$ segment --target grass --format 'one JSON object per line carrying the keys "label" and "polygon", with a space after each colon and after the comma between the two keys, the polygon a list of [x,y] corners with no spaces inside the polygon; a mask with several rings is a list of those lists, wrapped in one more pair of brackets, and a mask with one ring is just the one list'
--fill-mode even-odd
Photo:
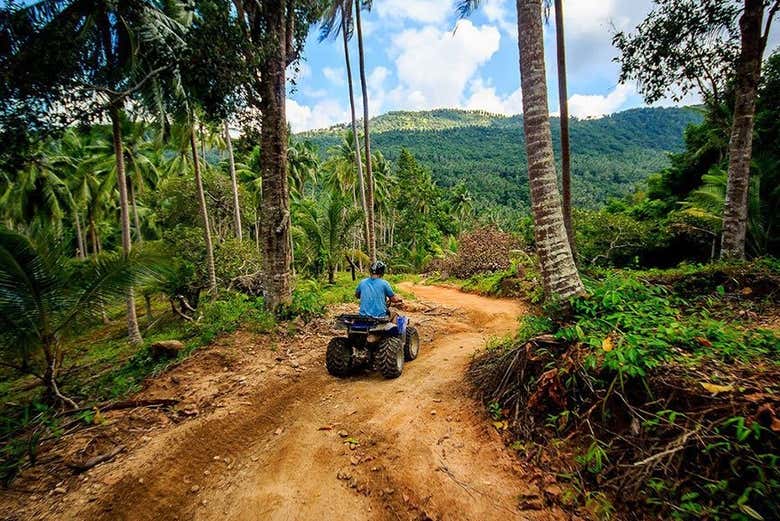
{"label": "grass", "polygon": [[[203,299],[199,307],[200,319],[190,324],[171,314],[168,302],[162,299],[152,299],[152,311],[157,320],[149,331],[143,332],[149,322],[143,313],[145,308],[140,301],[137,306],[144,342],[140,347],[131,346],[126,340],[125,308],[120,302],[106,310],[110,323],[85,324],[82,331],[65,345],[65,367],[61,381],[62,391],[85,406],[123,398],[141,389],[145,379],[163,372],[173,364],[180,363],[200,347],[212,343],[220,336],[242,328],[259,334],[268,333],[277,327],[277,319],[264,310],[263,299],[232,292],[223,292],[214,301]],[[8,481],[17,473],[25,460],[35,458],[36,440],[21,435],[33,431],[32,426],[46,424],[50,433],[57,434],[57,411],[50,409],[42,400],[42,389],[31,376],[22,376],[8,369],[0,368],[0,481]],[[308,320],[325,313],[328,307],[336,304],[357,302],[354,296],[356,284],[347,273],[338,273],[334,284],[308,279],[297,279],[292,302],[281,318]],[[176,359],[156,359],[151,356],[150,347],[154,342],[172,339],[183,341],[185,348]],[[402,275],[389,275],[388,280],[395,286],[402,281],[420,279]],[[414,297],[399,291],[406,298]]]}

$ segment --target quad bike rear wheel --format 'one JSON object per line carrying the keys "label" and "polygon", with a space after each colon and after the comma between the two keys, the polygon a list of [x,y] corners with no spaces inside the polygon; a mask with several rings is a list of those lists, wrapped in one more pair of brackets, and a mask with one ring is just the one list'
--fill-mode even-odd
{"label": "quad bike rear wheel", "polygon": [[406,340],[404,346],[404,355],[405,361],[411,361],[417,358],[419,352],[420,342],[419,334],[416,328],[412,326],[408,326],[406,330]]}
{"label": "quad bike rear wheel", "polygon": [[329,373],[334,376],[341,377],[349,375],[352,369],[352,350],[347,338],[341,337],[334,337],[328,344],[326,352],[326,367]]}
{"label": "quad bike rear wheel", "polygon": [[381,340],[375,356],[376,366],[385,378],[390,379],[396,378],[401,375],[404,363],[404,347],[399,337],[393,336],[388,336]]}

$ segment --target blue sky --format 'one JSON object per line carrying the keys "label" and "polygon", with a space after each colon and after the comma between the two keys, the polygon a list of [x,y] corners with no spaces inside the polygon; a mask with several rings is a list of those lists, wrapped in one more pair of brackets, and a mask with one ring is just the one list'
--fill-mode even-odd
{"label": "blue sky", "polygon": [[[437,108],[479,109],[504,114],[521,114],[515,0],[488,0],[467,20],[458,20],[453,0],[375,0],[373,10],[363,15],[364,34],[371,117],[392,110],[419,110]],[[597,117],[645,104],[632,84],[618,85],[618,66],[612,60],[617,54],[610,41],[615,29],[633,29],[646,15],[652,7],[652,0],[566,0],[564,4],[570,111],[574,117]],[[316,29],[309,36],[298,74],[290,73],[297,85],[290,90],[286,113],[294,131],[325,127],[348,120],[349,109],[342,39],[319,41]],[[554,28],[551,20],[545,30],[548,88],[551,114],[558,112]],[[357,100],[360,101],[356,43],[353,38],[350,49]],[[698,102],[697,98],[691,95],[683,104]],[[769,49],[778,43],[775,32],[773,36]]]}

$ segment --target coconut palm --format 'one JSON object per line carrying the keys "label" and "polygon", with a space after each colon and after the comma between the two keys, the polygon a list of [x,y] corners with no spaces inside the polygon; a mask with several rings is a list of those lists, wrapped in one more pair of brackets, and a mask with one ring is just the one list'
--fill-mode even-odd
{"label": "coconut palm", "polygon": [[[183,28],[170,14],[180,15],[183,11],[178,2],[96,0],[87,2],[68,0],[52,0],[32,3],[16,9],[15,16],[26,21],[29,30],[6,43],[20,67],[34,62],[47,74],[26,78],[27,101],[37,100],[39,107],[50,107],[56,103],[62,103],[62,95],[72,97],[74,106],[88,105],[88,112],[103,112],[111,122],[119,193],[123,253],[128,256],[131,250],[128,198],[122,140],[121,114],[128,97],[151,85],[151,80],[166,67],[165,62],[176,55],[178,44],[182,43],[179,35]],[[133,291],[130,287],[127,297],[129,342],[137,344],[142,341],[137,319]]]}
{"label": "coconut palm", "polygon": [[291,195],[295,198],[300,198],[305,197],[305,188],[308,183],[312,184],[317,182],[317,171],[319,167],[319,160],[317,151],[313,145],[307,141],[296,141],[291,143],[288,149],[288,174],[290,182]]}
{"label": "coconut palm", "polygon": [[133,218],[137,242],[142,243],[143,237],[138,208],[138,195],[149,189],[154,189],[160,178],[159,164],[161,163],[160,146],[159,140],[152,136],[149,128],[142,120],[123,117],[124,152],[127,171],[128,195]]}
{"label": "coconut palm", "polygon": [[236,167],[229,124],[227,118],[224,121],[224,136],[228,157],[228,167],[231,181],[234,211],[234,224],[236,236],[239,240],[243,240],[243,233],[241,219],[241,210],[239,200],[239,193],[237,179]]}
{"label": "coconut palm", "polygon": [[561,153],[562,204],[564,223],[572,252],[576,257],[576,253],[572,223],[571,186],[571,167],[569,133],[568,91],[567,86],[565,40],[563,13],[563,0],[554,0],[555,10],[555,21],[558,89],[560,119]]}
{"label": "coconut palm", "polygon": [[352,35],[353,24],[351,0],[332,0],[327,7],[322,17],[320,41],[332,36],[334,38],[341,34],[343,42],[351,115],[351,137],[353,141],[353,151],[359,189],[360,201],[363,211],[364,231],[367,242],[371,234],[365,182],[363,172],[357,123],[348,42]]}
{"label": "coconut palm", "polygon": [[[329,284],[334,282],[336,266],[345,256],[347,249],[347,236],[361,219],[361,211],[350,204],[349,199],[339,192],[335,191],[325,191],[318,201],[309,200],[298,206],[295,221],[300,228],[305,231],[310,252],[309,257],[314,260],[315,266],[321,266],[327,272]],[[320,270],[315,267],[315,273]]]}
{"label": "coconut palm", "polygon": [[37,377],[45,387],[48,401],[76,408],[75,402],[60,392],[60,374],[66,354],[62,344],[82,324],[96,315],[101,306],[124,294],[145,270],[144,266],[149,261],[135,255],[128,256],[116,254],[104,255],[92,262],[81,263],[77,269],[69,265],[71,261],[62,242],[51,236],[35,244],[27,236],[0,228],[0,351],[4,364]]}
{"label": "coconut palm", "polygon": [[[363,114],[365,157],[372,158],[370,143],[370,125],[368,95],[365,68],[361,16],[362,6],[370,10],[372,4],[372,0],[363,0],[361,5],[361,0],[355,0],[355,24],[357,31],[357,39],[359,55],[359,68],[363,105]],[[372,172],[372,161],[366,160],[366,187],[366,218],[368,223],[367,232],[367,239],[370,261],[375,262],[377,257],[376,250],[374,207],[374,180]]]}
{"label": "coconut palm", "polygon": [[[521,87],[523,99],[523,118],[528,165],[528,172],[531,195],[535,237],[546,294],[565,299],[585,290],[574,262],[564,223],[560,194],[557,185],[549,117],[544,56],[544,47],[542,21],[542,2],[538,0],[517,0],[518,43],[520,58]],[[466,17],[480,4],[480,0],[464,0],[459,3],[459,12]]]}

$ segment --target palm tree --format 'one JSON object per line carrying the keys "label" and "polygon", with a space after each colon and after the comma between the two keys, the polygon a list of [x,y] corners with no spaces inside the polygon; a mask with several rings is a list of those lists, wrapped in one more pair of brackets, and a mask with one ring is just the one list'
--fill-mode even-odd
{"label": "palm tree", "polygon": [[137,193],[141,193],[148,188],[154,188],[160,177],[158,166],[160,159],[160,144],[158,140],[150,138],[149,129],[143,121],[135,120],[128,117],[123,117],[123,142],[125,161],[128,173],[127,177],[129,201],[132,212],[137,242],[142,243],[143,237],[138,209]]}
{"label": "palm tree", "polygon": [[328,275],[328,283],[334,283],[336,267],[344,257],[347,250],[347,236],[361,218],[361,209],[354,208],[343,194],[339,192],[328,191],[324,193],[318,201],[311,201],[301,205],[296,217],[296,222],[304,230],[312,252],[311,257],[324,268]]}
{"label": "palm tree", "polygon": [[209,291],[214,295],[217,289],[216,275],[214,259],[214,252],[210,224],[201,174],[199,157],[197,151],[195,124],[192,122],[190,133],[190,143],[192,158],[193,170],[198,198],[199,208],[203,222],[204,241],[206,250],[207,271],[209,282]]}
{"label": "palm tree", "polygon": [[361,159],[359,136],[357,129],[357,123],[348,42],[352,34],[352,5],[351,0],[333,0],[326,10],[321,27],[321,41],[330,36],[336,37],[341,32],[343,43],[350,104],[352,137],[354,144],[353,151],[359,186],[360,203],[363,210],[364,231],[369,251],[371,247],[369,240],[371,233],[369,217],[369,209],[367,201],[365,181],[363,173],[363,163]]}
{"label": "palm tree", "polygon": [[227,119],[224,119],[224,125],[225,143],[227,148],[229,172],[231,179],[231,183],[233,195],[234,215],[234,223],[236,236],[240,241],[243,240],[243,233],[241,219],[241,212],[235,162],[229,124]]}
{"label": "palm tree", "polygon": [[[363,43],[361,17],[361,0],[355,0],[355,22],[357,30],[357,39],[359,55],[359,69],[363,102],[363,112],[364,140],[366,164],[366,203],[364,207],[366,211],[367,229],[367,239],[369,256],[372,263],[377,260],[375,231],[374,204],[374,181],[372,171],[372,161],[368,160],[372,157],[370,144],[369,109]],[[370,10],[372,4],[372,0],[364,0],[362,4]]]}
{"label": "palm tree", "polygon": [[[550,296],[565,298],[585,291],[575,264],[565,229],[560,195],[557,185],[547,99],[541,0],[517,0],[517,6],[521,83],[523,102],[523,117],[533,215],[535,239],[546,293]],[[464,0],[459,5],[460,14],[466,16],[479,5],[479,0]]]}
{"label": "palm tree", "polygon": [[311,143],[307,141],[296,141],[291,143],[288,149],[288,158],[289,164],[288,171],[291,191],[291,195],[295,198],[301,198],[305,197],[305,188],[308,183],[316,183],[317,179],[317,172],[319,168],[319,160],[317,151]]}
{"label": "palm tree", "polygon": [[569,134],[569,122],[565,48],[563,9],[563,0],[555,0],[555,18],[558,88],[561,138],[561,154],[563,217],[567,235],[573,255],[576,257],[575,239],[572,224],[571,183],[571,168]]}
{"label": "palm tree", "polygon": [[147,262],[136,256],[114,255],[103,256],[98,260],[81,264],[78,270],[68,269],[70,259],[61,241],[50,237],[36,245],[26,236],[0,228],[0,353],[4,364],[37,377],[45,387],[47,399],[51,402],[75,408],[75,402],[60,392],[60,374],[65,355],[63,343],[85,319],[91,318],[100,307],[126,292],[144,271],[143,267]]}
{"label": "palm tree", "polygon": [[[93,100],[95,111],[107,112],[112,125],[114,150],[120,199],[120,214],[123,253],[128,256],[131,250],[128,197],[123,152],[120,114],[128,97],[150,86],[151,80],[168,66],[161,63],[165,56],[174,56],[181,41],[179,34],[184,28],[166,13],[182,13],[177,1],[161,4],[152,0],[142,0],[134,2],[103,0],[92,2],[76,2],[72,0],[55,0],[50,2],[38,2],[19,8],[15,12],[19,22],[26,20],[29,29],[19,36],[20,41],[6,41],[7,47],[13,51],[22,67],[34,61],[48,74],[32,78],[29,98],[38,100],[41,107],[63,102],[60,96],[73,95],[78,101]],[[137,344],[142,341],[136,315],[133,291],[129,288],[127,297],[129,342]],[[52,47],[65,52],[51,53]]]}

